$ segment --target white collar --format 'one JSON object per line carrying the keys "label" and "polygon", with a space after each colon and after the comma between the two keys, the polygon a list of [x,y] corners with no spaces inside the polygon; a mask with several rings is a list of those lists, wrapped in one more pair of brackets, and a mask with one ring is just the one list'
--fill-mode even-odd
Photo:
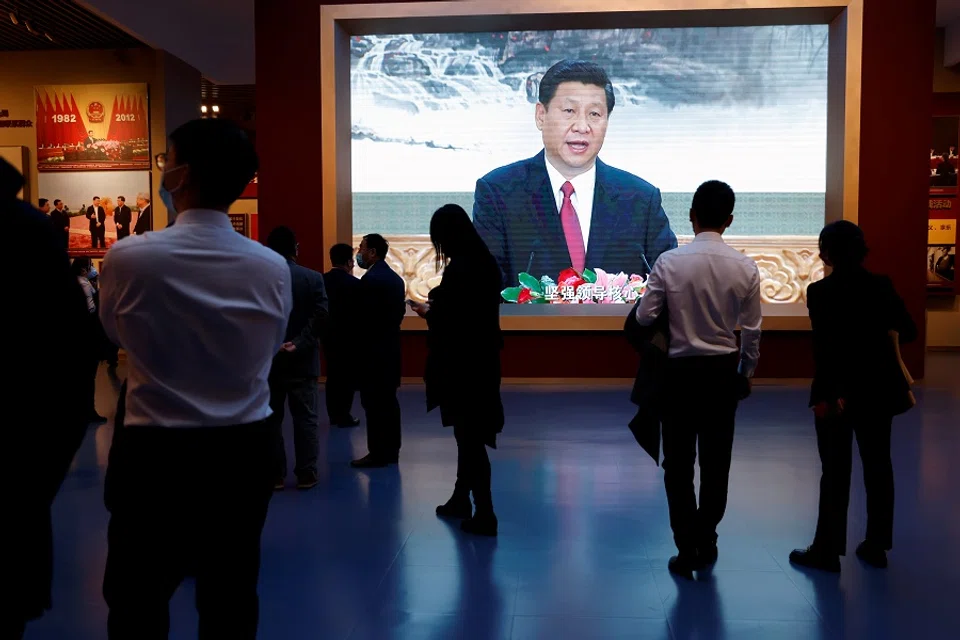
{"label": "white collar", "polygon": [[221,211],[202,209],[190,209],[178,214],[175,219],[177,225],[185,225],[194,224],[220,226],[233,229],[232,223],[228,215]]}
{"label": "white collar", "polygon": [[[591,200],[596,182],[596,159],[593,166],[585,172],[575,177],[569,181],[574,186],[574,194],[578,195],[578,201],[583,203],[583,196],[589,195]],[[544,159],[546,168],[551,184],[552,191],[556,197],[564,183],[568,181],[550,162],[545,155]]]}
{"label": "white collar", "polygon": [[702,232],[696,235],[693,242],[716,242],[725,243],[720,233],[709,231],[705,232]]}

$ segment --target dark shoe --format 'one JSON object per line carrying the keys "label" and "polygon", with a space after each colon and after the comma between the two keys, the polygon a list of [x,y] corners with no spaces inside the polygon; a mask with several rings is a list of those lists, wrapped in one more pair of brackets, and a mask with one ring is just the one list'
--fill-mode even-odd
{"label": "dark shoe", "polygon": [[276,491],[282,491],[285,487],[285,483],[283,478],[279,478],[274,482],[273,489]]}
{"label": "dark shoe", "polygon": [[495,515],[492,513],[488,515],[475,515],[464,520],[461,524],[461,530],[469,534],[492,537],[498,536],[498,521]]}
{"label": "dark shoe", "polygon": [[885,550],[878,546],[865,540],[859,544],[856,550],[856,554],[862,561],[875,568],[884,569],[888,567],[888,562]]}
{"label": "dark shoe", "polygon": [[304,476],[298,478],[297,485],[297,489],[302,490],[309,490],[318,485],[318,478],[315,476]]}
{"label": "dark shoe", "polygon": [[359,426],[361,420],[349,415],[341,419],[330,421],[333,425],[339,428],[350,428]]}
{"label": "dark shoe", "polygon": [[465,498],[451,497],[445,504],[439,505],[436,509],[436,515],[442,518],[465,519],[471,519],[473,510],[469,498]]}
{"label": "dark shoe", "polygon": [[718,558],[718,548],[715,543],[699,548],[698,551],[697,560],[698,568],[702,570],[715,564]]}
{"label": "dark shoe", "polygon": [[[388,466],[391,462],[388,458],[373,456],[371,453],[362,458],[351,462],[351,466],[358,469],[381,468]],[[395,458],[393,462],[396,462]]]}
{"label": "dark shoe", "polygon": [[820,570],[833,573],[840,573],[841,567],[838,555],[825,553],[820,551],[812,545],[805,549],[797,549],[791,552],[789,556],[789,561],[793,564],[803,567]]}
{"label": "dark shoe", "polygon": [[692,555],[681,554],[670,558],[668,562],[668,570],[674,574],[692,580],[693,578],[693,571],[699,569],[698,559]]}

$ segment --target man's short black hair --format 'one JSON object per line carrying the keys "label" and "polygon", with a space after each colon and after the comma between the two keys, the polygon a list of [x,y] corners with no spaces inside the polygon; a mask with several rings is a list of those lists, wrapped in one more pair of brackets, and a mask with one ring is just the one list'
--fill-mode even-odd
{"label": "man's short black hair", "polygon": [[53,205],[56,206],[62,202],[62,200],[60,199],[56,199],[53,201]]}
{"label": "man's short black hair", "polygon": [[577,60],[562,60],[548,69],[541,80],[539,86],[539,100],[546,108],[555,96],[558,88],[564,82],[576,82],[599,87],[604,89],[606,96],[608,115],[613,111],[615,104],[615,97],[612,84],[605,70],[595,63]]}
{"label": "man's short black hair", "polygon": [[42,208],[50,201],[46,198],[40,198],[38,201],[39,208]]}
{"label": "man's short black hair", "polygon": [[702,183],[693,196],[692,208],[694,215],[701,228],[706,229],[719,229],[723,227],[727,220],[732,215],[735,205],[735,193],[729,185],[721,181],[714,180]]}
{"label": "man's short black hair", "polygon": [[385,259],[387,255],[389,247],[389,244],[383,236],[374,233],[366,235],[362,238],[367,242],[367,247],[375,253],[380,260]]}
{"label": "man's short black hair", "polygon": [[117,197],[118,201],[126,202],[126,198],[122,195]]}
{"label": "man's short black hair", "polygon": [[854,223],[846,220],[839,220],[826,225],[821,232],[819,238],[819,247],[834,266],[841,268],[858,266],[863,263],[868,253],[868,249],[862,229]]}
{"label": "man's short black hair", "polygon": [[93,196],[92,201],[100,200],[101,198],[98,196]]}
{"label": "man's short black hair", "polygon": [[237,200],[257,172],[259,163],[255,148],[244,131],[237,125],[227,120],[217,119],[196,119],[178,127],[169,137],[174,148],[177,165],[189,167],[189,188],[197,199],[194,206],[215,209],[224,209]]}
{"label": "man's short black hair", "polygon": [[291,259],[297,254],[297,244],[295,234],[289,227],[284,226],[280,226],[273,229],[267,237],[266,245],[286,259]]}
{"label": "man's short black hair", "polygon": [[333,266],[344,266],[350,264],[354,259],[354,251],[351,245],[343,243],[339,243],[332,246],[329,252],[330,260]]}

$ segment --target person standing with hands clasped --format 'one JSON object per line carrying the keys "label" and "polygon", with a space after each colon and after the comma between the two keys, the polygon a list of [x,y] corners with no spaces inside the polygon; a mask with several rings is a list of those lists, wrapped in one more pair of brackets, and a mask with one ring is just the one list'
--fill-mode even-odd
{"label": "person standing with hands clasped", "polygon": [[[412,309],[428,322],[428,354],[425,378],[428,411],[439,407],[443,426],[453,426],[458,451],[456,484],[451,499],[436,508],[437,516],[463,519],[461,530],[478,535],[495,536],[498,531],[498,522],[493,509],[491,486],[491,469],[486,447],[496,448],[496,440],[504,425],[504,412],[500,394],[501,374],[500,354],[503,344],[499,322],[501,273],[496,261],[463,209],[457,205],[445,205],[436,211],[431,219],[430,233],[437,257],[437,270],[444,269],[441,283],[430,291],[427,303],[409,302]],[[472,492],[475,512],[469,502]]]}
{"label": "person standing with hands clasped", "polygon": [[274,356],[281,350],[293,304],[290,266],[279,254],[235,231],[226,213],[258,170],[258,159],[253,145],[241,128],[226,120],[202,119],[185,123],[170,134],[168,151],[156,158],[163,175],[159,191],[170,212],[178,214],[175,227],[127,238],[108,251],[101,277],[101,318],[108,337],[127,352],[128,370],[126,393],[121,396],[105,482],[105,501],[110,517],[103,593],[108,606],[108,639],[166,638],[169,631],[169,600],[185,577],[195,576],[200,639],[254,640],[258,625],[260,542],[275,479],[274,436],[266,420],[271,414],[268,378]]}
{"label": "person standing with hands clasped", "polygon": [[[666,392],[662,421],[664,478],[672,529],[679,554],[669,559],[669,571],[691,579],[693,571],[711,566],[718,557],[716,529],[725,513],[737,406],[750,394],[750,380],[758,364],[761,327],[760,273],[754,261],[723,242],[722,234],[733,224],[734,191],[724,182],[710,181],[701,185],[694,195],[690,217],[696,237],[691,244],[663,253],[653,266],[645,294],[635,314],[640,326],[651,326],[662,313],[667,313],[670,338],[665,382]],[[699,506],[694,486],[694,466],[699,451],[700,474]],[[741,328],[741,343],[738,351],[736,329]]]}
{"label": "person standing with hands clasped", "polygon": [[852,439],[855,434],[861,456],[867,499],[867,523],[865,540],[856,548],[857,557],[878,569],[887,567],[886,551],[892,548],[894,504],[894,481],[891,457],[892,418],[914,406],[909,379],[899,355],[899,343],[916,340],[917,328],[888,277],[872,274],[862,266],[868,251],[862,230],[850,221],[838,221],[824,227],[819,238],[821,260],[834,271],[821,281],[811,284],[806,297],[812,326],[815,367],[810,402],[814,412],[818,447],[822,465],[818,522],[812,546],[791,552],[790,561],[797,565],[833,572],[840,572],[839,556],[845,555],[852,460]]}

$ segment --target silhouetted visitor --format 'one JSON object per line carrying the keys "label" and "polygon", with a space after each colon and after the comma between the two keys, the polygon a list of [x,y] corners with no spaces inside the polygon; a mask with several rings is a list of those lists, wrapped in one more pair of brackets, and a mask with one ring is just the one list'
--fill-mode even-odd
{"label": "silhouetted visitor", "polygon": [[87,312],[82,323],[72,328],[74,339],[83,340],[89,345],[88,349],[90,354],[82,373],[82,383],[86,389],[84,393],[87,405],[86,419],[90,422],[105,422],[106,418],[100,415],[95,408],[96,386],[96,380],[100,362],[103,354],[105,340],[102,327],[98,318],[97,309],[98,294],[94,285],[90,280],[91,274],[95,273],[90,258],[84,257],[78,257],[73,259],[69,269],[77,280],[84,294]]}
{"label": "silhouetted visitor", "polygon": [[401,446],[401,414],[397,394],[401,381],[401,349],[400,332],[405,310],[405,281],[385,263],[388,250],[388,242],[378,234],[369,234],[363,238],[357,254],[358,267],[367,271],[360,280],[357,327],[361,341],[356,345],[360,395],[366,418],[368,455],[352,462],[354,468],[377,468],[397,463]]}
{"label": "silhouetted visitor", "polygon": [[[496,448],[498,435],[504,427],[504,412],[500,394],[501,376],[500,355],[503,345],[499,321],[501,282],[501,273],[497,263],[464,210],[459,205],[445,205],[436,211],[431,219],[430,234],[437,256],[437,270],[444,269],[441,283],[430,291],[427,303],[411,302],[411,306],[428,324],[428,354],[425,378],[428,411],[439,407],[442,425],[453,427],[458,449],[457,478],[453,494],[447,502],[436,509],[438,516],[464,519],[460,527],[466,532],[491,536],[497,535],[498,523],[493,507],[491,488],[491,468],[486,447]],[[476,512],[469,503],[472,492]]]}
{"label": "silhouetted visitor", "polygon": [[5,413],[2,423],[5,457],[0,469],[0,484],[5,512],[2,580],[6,588],[0,608],[0,638],[21,639],[27,622],[42,616],[52,606],[53,544],[51,506],[86,431],[89,402],[87,385],[77,382],[92,355],[89,342],[77,339],[74,329],[84,325],[89,314],[78,282],[71,272],[60,228],[55,228],[49,217],[16,197],[24,185],[24,178],[15,168],[0,157],[0,213],[7,231],[18,240],[6,249],[6,259],[26,276],[6,279],[3,298],[9,305],[3,315],[4,361],[17,368],[0,386]]}
{"label": "silhouetted visitor", "polygon": [[329,254],[332,267],[323,277],[329,301],[329,318],[323,334],[323,345],[326,367],[325,399],[330,425],[346,428],[358,426],[360,421],[351,414],[357,386],[357,366],[355,348],[361,338],[356,329],[360,282],[353,274],[355,261],[353,248],[348,244],[340,243],[331,247]]}
{"label": "silhouetted visitor", "polygon": [[281,226],[276,228],[268,235],[267,245],[287,261],[292,279],[293,305],[281,350],[275,355],[270,374],[271,406],[273,413],[270,418],[275,440],[275,489],[282,490],[287,472],[287,464],[282,429],[284,405],[288,401],[293,422],[295,457],[294,471],[299,489],[310,489],[318,483],[318,446],[319,374],[319,339],[328,315],[328,302],[322,274],[296,264],[299,245],[291,228]]}
{"label": "silhouetted visitor", "polygon": [[[645,293],[635,315],[640,326],[652,326],[662,313],[668,313],[669,342],[662,421],[663,468],[671,525],[679,554],[669,559],[669,571],[687,577],[717,561],[717,529],[726,509],[736,412],[740,401],[750,394],[750,383],[759,359],[761,316],[760,277],[755,261],[723,242],[722,234],[733,224],[735,192],[724,182],[710,181],[700,185],[694,196],[689,216],[696,236],[691,244],[663,253],[653,266]],[[699,452],[700,475],[699,507],[694,485],[694,466]],[[741,328],[741,344],[738,350],[736,329]]]}
{"label": "silhouetted visitor", "polygon": [[159,190],[170,211],[179,213],[175,227],[127,238],[108,251],[101,274],[101,316],[107,335],[127,352],[128,377],[105,480],[105,503],[111,514],[103,591],[108,607],[109,638],[166,638],[169,627],[169,599],[186,576],[195,576],[200,638],[255,639],[258,623],[258,583],[261,534],[274,483],[273,435],[266,422],[271,413],[268,378],[273,358],[281,348],[292,306],[290,267],[280,255],[235,231],[226,212],[255,174],[259,164],[253,145],[241,129],[227,120],[207,119],[188,122],[171,133]]}
{"label": "silhouetted visitor", "polygon": [[821,281],[811,284],[806,297],[812,326],[815,370],[809,405],[814,409],[818,447],[822,466],[818,522],[812,546],[789,554],[794,564],[835,572],[840,571],[839,557],[845,555],[852,460],[852,438],[856,435],[862,463],[867,497],[866,539],[855,550],[860,559],[876,567],[887,567],[886,551],[892,549],[894,484],[891,456],[891,431],[893,417],[909,409],[914,403],[897,344],[917,339],[917,328],[888,277],[873,274],[862,266],[868,251],[862,230],[850,221],[837,221],[823,228],[819,241],[821,259],[834,271]]}

